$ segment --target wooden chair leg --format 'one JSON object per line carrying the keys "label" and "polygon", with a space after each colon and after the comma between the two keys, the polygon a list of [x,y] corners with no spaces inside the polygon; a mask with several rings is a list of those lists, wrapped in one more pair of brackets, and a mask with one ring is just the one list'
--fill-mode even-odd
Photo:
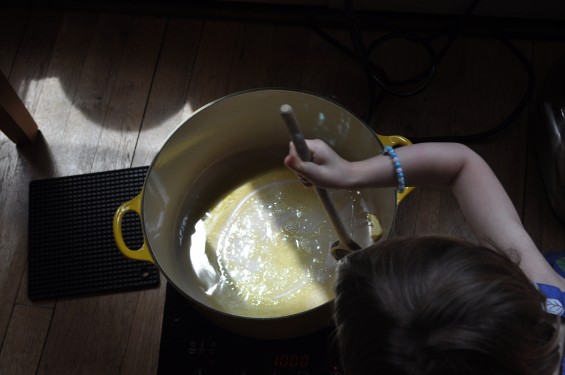
{"label": "wooden chair leg", "polygon": [[0,72],[0,130],[11,140],[18,145],[35,141],[38,131],[38,127],[35,121],[3,73]]}

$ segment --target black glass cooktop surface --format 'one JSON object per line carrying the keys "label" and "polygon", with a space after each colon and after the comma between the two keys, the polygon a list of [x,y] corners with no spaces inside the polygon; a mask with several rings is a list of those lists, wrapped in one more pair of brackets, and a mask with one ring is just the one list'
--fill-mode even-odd
{"label": "black glass cooktop surface", "polygon": [[168,283],[167,288],[158,369],[158,375],[178,374],[199,375],[341,375],[332,336],[333,328],[329,327],[303,337],[281,340],[263,340],[244,337],[226,331],[218,327],[194,310],[188,301]]}

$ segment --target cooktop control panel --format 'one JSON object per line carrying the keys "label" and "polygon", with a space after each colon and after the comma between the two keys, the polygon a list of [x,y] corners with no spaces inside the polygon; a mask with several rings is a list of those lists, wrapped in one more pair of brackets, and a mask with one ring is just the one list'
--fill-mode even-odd
{"label": "cooktop control panel", "polygon": [[306,336],[283,340],[261,340],[236,335],[219,328],[192,309],[190,302],[168,284],[164,315],[158,369],[158,375],[180,374],[195,375],[341,375],[337,353],[333,339],[333,328],[329,327]]}

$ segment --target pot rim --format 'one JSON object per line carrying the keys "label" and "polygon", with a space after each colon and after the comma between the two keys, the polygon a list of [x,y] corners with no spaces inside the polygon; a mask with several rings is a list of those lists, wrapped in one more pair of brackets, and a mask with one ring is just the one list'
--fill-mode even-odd
{"label": "pot rim", "polygon": [[[266,322],[276,320],[296,319],[301,316],[314,313],[319,310],[323,310],[329,307],[333,309],[334,298],[313,308],[292,314],[278,317],[251,317],[232,314],[209,306],[199,301],[190,295],[177,285],[163,269],[156,258],[149,239],[146,234],[144,215],[145,197],[144,191],[150,175],[166,145],[185,124],[193,117],[199,113],[218,103],[232,98],[238,96],[258,92],[291,92],[313,96],[330,103],[336,106],[347,113],[368,129],[381,148],[385,147],[375,131],[368,126],[361,118],[334,100],[306,90],[299,90],[290,88],[278,87],[267,87],[265,88],[253,88],[231,93],[207,103],[196,110],[186,119],[171,131],[153,158],[145,177],[141,191],[140,219],[143,235],[146,240],[148,250],[154,263],[167,280],[181,295],[205,310],[233,319],[238,319],[243,321]],[[396,223],[396,216],[398,204],[395,199],[389,238],[392,233]]]}
{"label": "pot rim", "polygon": [[[186,119],[170,132],[150,163],[146,176],[150,174],[165,145],[167,144],[186,122],[199,113],[211,106],[236,96],[253,93],[253,92],[268,91],[273,91],[292,92],[314,96],[331,103],[343,110],[355,118],[369,130],[382,148],[383,144],[375,132],[358,116],[334,100],[306,90],[298,90],[289,88],[277,87],[270,87],[268,88],[260,88],[248,89],[228,94],[212,101],[202,106],[196,110]],[[146,185],[147,179],[145,177],[142,190],[143,191]],[[142,211],[144,204],[144,198],[142,195]]]}

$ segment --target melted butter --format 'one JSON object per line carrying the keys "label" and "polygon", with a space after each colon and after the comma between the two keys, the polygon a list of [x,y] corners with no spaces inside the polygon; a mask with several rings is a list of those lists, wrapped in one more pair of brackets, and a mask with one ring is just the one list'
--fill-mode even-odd
{"label": "melted butter", "polygon": [[283,167],[267,171],[244,182],[224,195],[202,216],[195,226],[195,231],[191,238],[190,256],[193,269],[198,276],[201,288],[211,306],[225,312],[240,316],[269,318],[291,315],[312,309],[332,300],[334,296],[333,286],[336,263],[330,253],[331,244],[336,240],[336,235],[314,190],[303,186],[292,172]]}

